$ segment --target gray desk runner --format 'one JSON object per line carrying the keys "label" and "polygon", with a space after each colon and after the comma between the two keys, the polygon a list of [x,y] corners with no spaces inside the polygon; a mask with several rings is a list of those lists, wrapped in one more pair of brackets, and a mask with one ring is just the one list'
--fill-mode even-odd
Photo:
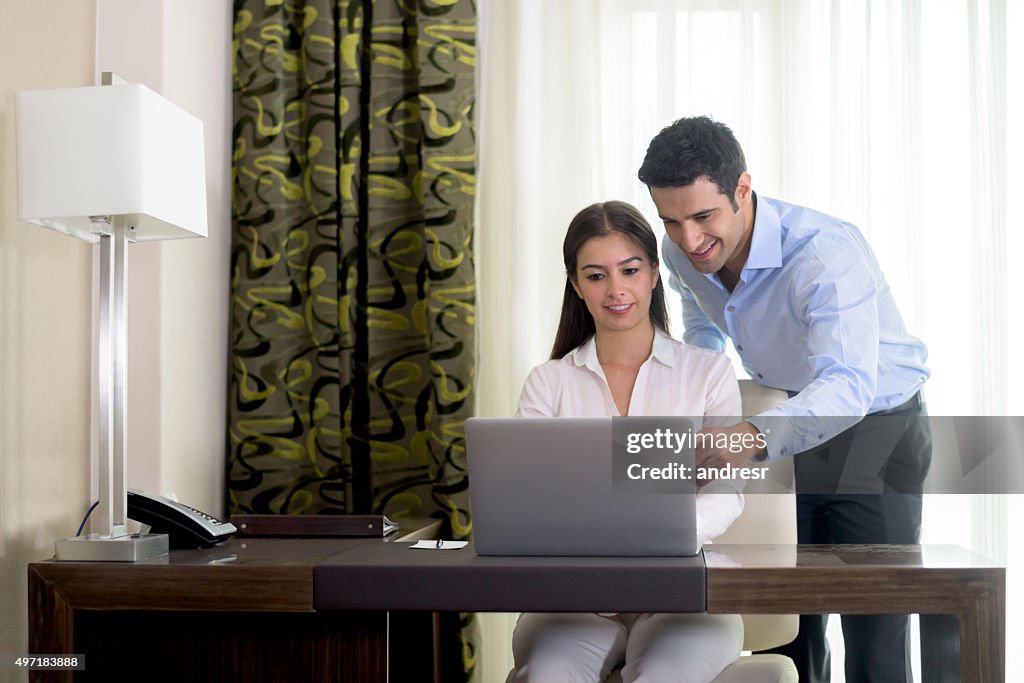
{"label": "gray desk runner", "polygon": [[411,549],[409,543],[362,543],[332,556],[314,567],[314,608],[318,610],[531,611],[622,612],[702,612],[705,608],[705,568],[703,555],[679,558],[657,557],[630,558],[610,557],[479,557],[471,544],[460,550]]}

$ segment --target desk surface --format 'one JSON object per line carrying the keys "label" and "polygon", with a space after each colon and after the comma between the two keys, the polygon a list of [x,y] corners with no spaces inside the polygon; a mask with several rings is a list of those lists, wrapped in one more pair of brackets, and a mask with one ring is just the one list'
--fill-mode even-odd
{"label": "desk surface", "polygon": [[704,562],[702,557],[479,557],[471,544],[461,549],[411,549],[404,543],[353,546],[318,564],[314,571],[314,604],[317,610],[361,610],[496,611],[700,612],[704,610]]}
{"label": "desk surface", "polygon": [[[138,564],[46,562],[29,565],[30,646],[37,652],[74,652],[73,622],[82,611],[144,611],[266,613],[305,613],[330,619],[346,612],[317,611],[314,574],[326,567],[359,573],[385,555],[403,559],[389,568],[390,574],[362,587],[360,610],[387,609],[396,585],[402,584],[453,610],[455,596],[476,596],[458,609],[519,611],[526,596],[570,592],[585,584],[578,572],[598,570],[603,581],[619,582],[628,601],[612,612],[644,609],[630,598],[672,589],[683,563],[676,559],[624,558],[478,558],[470,551],[421,551],[358,539],[234,539],[209,550],[173,551],[168,558]],[[938,663],[926,680],[1002,681],[1005,655],[1005,568],[956,546],[817,546],[713,545],[707,550],[706,610],[717,613],[922,613],[922,639],[927,627],[948,641],[949,658]],[[428,582],[416,563],[439,562],[457,565],[482,585],[516,569],[523,572],[514,592],[492,583],[493,590],[466,592],[457,582],[440,591],[439,584]],[[364,628],[369,616],[355,616],[345,622],[347,628]],[[633,594],[642,577],[658,581]],[[445,558],[439,553],[466,553]],[[336,573],[333,580],[344,583],[344,577]]]}
{"label": "desk surface", "polygon": [[707,553],[707,611],[714,613],[766,613],[921,614],[922,678],[930,683],[998,681],[1004,680],[1005,654],[1005,568],[955,545],[776,546],[719,546]]}
{"label": "desk surface", "polygon": [[[910,613],[959,613],[968,602],[998,587],[1002,591],[1006,570],[985,558],[954,545],[805,545],[799,546],[713,545],[707,551],[707,611],[721,613],[845,613],[849,614]],[[757,585],[764,590],[750,590]]]}
{"label": "desk surface", "polygon": [[[470,545],[461,550],[412,550],[401,544],[353,546],[319,563],[314,571],[316,609],[398,609],[507,611],[704,611],[722,613],[953,613],[962,610],[966,597],[987,591],[1004,580],[1005,570],[982,557],[953,545],[862,545],[858,546],[708,545],[702,558],[479,557]],[[707,602],[695,598],[705,590],[705,561]],[[419,590],[424,585],[433,586],[432,592]]]}
{"label": "desk surface", "polygon": [[[527,571],[532,579],[521,588],[549,592],[544,576],[570,577],[577,571],[616,576],[624,586],[634,582],[631,576],[652,579],[694,567],[692,558],[480,558],[468,547],[460,551],[409,550],[404,540],[393,544],[367,543],[368,539],[328,539],[234,538],[207,550],[174,550],[170,555],[138,563],[81,563],[48,561],[32,564],[29,570],[43,580],[58,582],[62,592],[79,607],[91,609],[134,609],[314,611],[314,570],[318,567],[342,574],[360,573],[364,567],[391,564],[391,581],[406,581],[423,571],[450,566],[492,577]],[[708,612],[835,612],[860,613],[948,612],[964,600],[964,590],[973,593],[1005,578],[1005,569],[956,545],[870,546],[712,545],[705,550]],[[387,609],[388,581],[379,581],[358,596],[359,608]],[[479,611],[521,611],[523,592],[496,591],[509,594],[506,602],[486,597],[487,604],[470,607]]]}
{"label": "desk surface", "polygon": [[708,570],[745,569],[767,569],[787,567],[818,569],[871,566],[876,568],[895,567],[933,569],[949,568],[968,569],[998,568],[1001,566],[984,557],[956,545],[790,545],[750,544],[743,545],[711,544],[705,548]]}
{"label": "desk surface", "polygon": [[[52,560],[31,564],[28,573],[44,584],[51,584],[60,598],[80,609],[109,610],[155,609],[160,610],[292,612],[314,612],[313,567],[339,553],[362,544],[383,545],[380,538],[300,538],[232,537],[223,543],[207,549],[175,550],[166,555],[135,563],[60,562]],[[402,543],[436,536],[440,520],[416,520],[408,527],[404,526],[383,540]]]}

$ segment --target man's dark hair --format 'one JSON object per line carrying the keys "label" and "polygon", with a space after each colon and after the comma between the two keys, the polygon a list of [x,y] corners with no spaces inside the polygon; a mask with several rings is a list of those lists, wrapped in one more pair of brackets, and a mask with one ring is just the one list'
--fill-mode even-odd
{"label": "man's dark hair", "polygon": [[720,192],[728,197],[734,209],[739,209],[734,197],[739,177],[747,169],[743,150],[729,127],[704,116],[688,118],[681,118],[663,129],[652,139],[638,173],[639,179],[649,187],[683,187],[694,183],[698,178],[706,176],[718,186]]}

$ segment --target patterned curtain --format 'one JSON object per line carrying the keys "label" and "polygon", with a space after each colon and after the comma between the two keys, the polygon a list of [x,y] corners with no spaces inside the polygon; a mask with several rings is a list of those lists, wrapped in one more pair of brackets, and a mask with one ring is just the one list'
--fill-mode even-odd
{"label": "patterned curtain", "polygon": [[[228,484],[231,511],[255,513],[380,513],[443,518],[447,534],[464,538],[470,531],[462,424],[470,412],[475,360],[472,220],[475,183],[474,90],[476,9],[474,0],[236,0],[234,33],[233,218]],[[474,654],[466,639],[463,661],[469,670]]]}

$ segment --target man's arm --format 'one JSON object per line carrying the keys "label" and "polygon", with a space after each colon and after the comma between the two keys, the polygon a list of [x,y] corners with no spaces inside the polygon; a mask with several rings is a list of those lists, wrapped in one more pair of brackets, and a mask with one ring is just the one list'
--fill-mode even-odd
{"label": "man's arm", "polygon": [[807,255],[798,279],[789,293],[789,301],[779,302],[799,314],[807,331],[808,361],[813,365],[813,379],[799,393],[775,408],[753,417],[730,429],[735,432],[762,434],[766,449],[753,448],[734,453],[712,449],[696,453],[698,464],[742,466],[750,457],[767,455],[769,459],[785,458],[817,446],[860,421],[869,411],[874,399],[879,348],[879,328],[875,280],[857,245],[849,244],[842,248],[828,249],[826,260],[815,253]]}

